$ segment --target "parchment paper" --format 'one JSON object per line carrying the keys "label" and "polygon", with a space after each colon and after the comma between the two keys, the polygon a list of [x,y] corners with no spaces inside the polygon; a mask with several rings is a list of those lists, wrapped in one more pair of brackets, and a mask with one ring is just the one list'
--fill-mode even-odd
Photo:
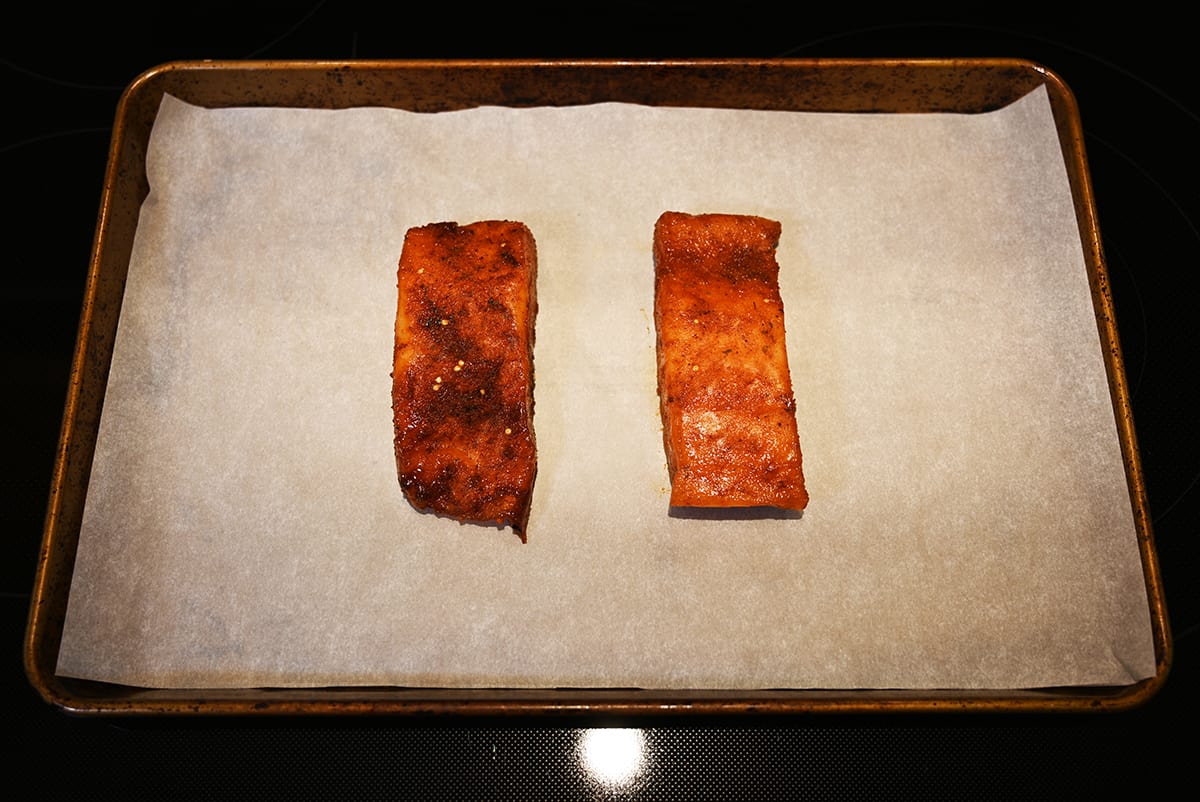
{"label": "parchment paper", "polygon": [[[199,109],[166,97],[146,157],[151,190],[141,213],[93,468],[58,666],[59,674],[145,686],[210,687],[384,684],[458,686],[634,686],[658,688],[994,688],[1129,683],[1154,674],[1149,615],[1127,488],[1065,169],[1044,90],[986,115],[838,115],[606,105],[421,114],[392,110]],[[392,450],[390,375],[398,255],[408,226],[496,218],[528,223],[539,247],[535,420],[540,462],[527,546],[508,530],[460,524],[412,510],[398,488]],[[651,237],[661,211],[753,213],[781,220],[780,279],[810,505],[801,518],[711,520],[670,516],[655,385]]]}

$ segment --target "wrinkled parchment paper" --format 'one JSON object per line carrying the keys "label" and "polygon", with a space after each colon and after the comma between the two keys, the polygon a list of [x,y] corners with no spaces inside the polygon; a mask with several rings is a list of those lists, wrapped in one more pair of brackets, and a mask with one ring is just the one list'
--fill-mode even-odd
{"label": "wrinkled parchment paper", "polygon": [[[1129,683],[1155,673],[1148,608],[1128,493],[1065,169],[1044,91],[986,115],[838,115],[606,105],[421,114],[390,110],[201,109],[165,98],[147,157],[151,191],[141,213],[85,512],[58,669],[61,674],[144,686],[209,687],[385,684],[456,686],[636,686],[656,688],[990,688]],[[392,449],[390,373],[398,255],[408,226],[495,218],[528,223],[539,247],[535,420],[540,462],[527,546],[508,530],[459,524],[412,510],[398,488]],[[661,211],[753,213],[781,220],[780,278],[810,504],[801,518],[711,520],[670,516],[655,385],[651,237]]]}

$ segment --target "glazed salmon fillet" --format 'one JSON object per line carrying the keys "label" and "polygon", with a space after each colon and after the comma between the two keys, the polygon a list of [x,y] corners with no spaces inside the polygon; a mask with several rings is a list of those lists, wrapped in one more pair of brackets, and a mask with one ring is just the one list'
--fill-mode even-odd
{"label": "glazed salmon fillet", "polygon": [[784,333],[784,318],[775,253],[781,233],[781,223],[752,215],[665,213],[657,221],[654,234],[655,290],[654,312],[657,340],[658,389],[673,507],[770,507],[799,510],[808,505]]}
{"label": "glazed salmon fillet", "polygon": [[525,541],[536,467],[536,450],[533,423],[533,357],[537,259],[534,238],[525,224],[508,221],[484,221],[461,226],[454,222],[434,223],[407,231],[398,268],[398,295],[392,379],[395,450],[399,483],[412,506],[464,522],[510,526]]}

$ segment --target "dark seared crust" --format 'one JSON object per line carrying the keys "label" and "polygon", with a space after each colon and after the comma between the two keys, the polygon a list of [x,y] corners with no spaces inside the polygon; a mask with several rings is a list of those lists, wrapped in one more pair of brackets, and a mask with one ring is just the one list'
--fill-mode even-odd
{"label": "dark seared crust", "polygon": [[807,502],[784,334],[784,319],[775,252],[782,229],[778,222],[754,216],[719,214],[691,215],[667,211],[656,222],[654,241],[658,386],[668,467],[672,483],[671,506],[718,507],[766,506],[802,510]]}
{"label": "dark seared crust", "polygon": [[533,424],[533,351],[536,310],[536,247],[529,229],[519,222],[485,221],[463,226],[451,222],[430,224],[407,231],[398,271],[398,296],[393,373],[393,405],[396,459],[400,485],[412,506],[467,522],[509,525],[524,542],[537,464]]}

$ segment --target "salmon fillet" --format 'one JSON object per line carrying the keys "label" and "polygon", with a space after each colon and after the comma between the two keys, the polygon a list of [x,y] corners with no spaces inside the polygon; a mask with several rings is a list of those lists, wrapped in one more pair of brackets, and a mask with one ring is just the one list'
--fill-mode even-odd
{"label": "salmon fillet", "polygon": [[654,237],[656,333],[659,395],[665,448],[671,483],[670,504],[675,507],[771,507],[799,510],[808,505],[784,333],[784,318],[775,253],[781,232],[781,223],[755,216],[666,212],[656,222]]}
{"label": "salmon fillet", "polygon": [[400,486],[413,507],[466,522],[511,526],[524,543],[537,464],[533,420],[533,352],[536,311],[536,246],[530,230],[520,222],[486,221],[461,226],[449,221],[410,229],[406,234],[398,269],[398,297],[392,377],[395,453]]}

